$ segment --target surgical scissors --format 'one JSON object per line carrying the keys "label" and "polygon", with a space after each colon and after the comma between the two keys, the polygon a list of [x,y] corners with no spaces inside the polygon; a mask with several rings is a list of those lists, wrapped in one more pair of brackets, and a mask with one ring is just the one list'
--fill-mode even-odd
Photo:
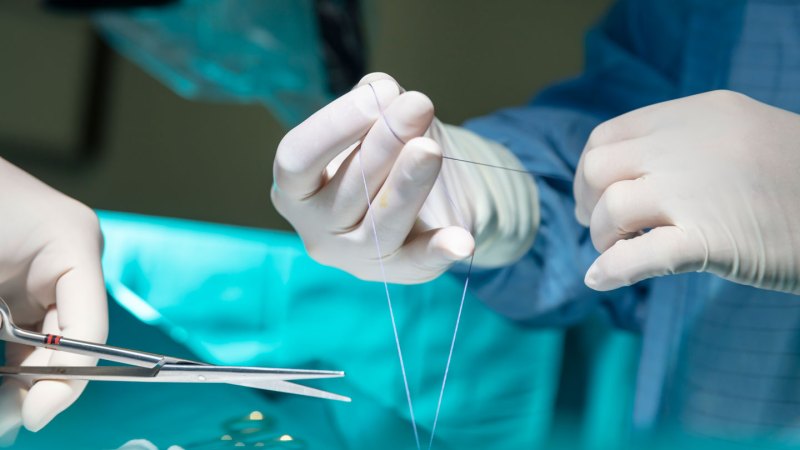
{"label": "surgical scissors", "polygon": [[88,366],[84,367],[60,366],[0,366],[0,376],[14,376],[32,379],[146,382],[201,383],[222,383],[280,392],[349,402],[351,398],[290,382],[290,380],[333,378],[344,377],[344,372],[336,371],[233,366],[217,366],[189,360],[67,338],[59,335],[37,333],[19,328],[14,324],[9,307],[0,297],[0,340],[12,343],[46,348],[58,351],[64,351],[129,365],[125,366]]}

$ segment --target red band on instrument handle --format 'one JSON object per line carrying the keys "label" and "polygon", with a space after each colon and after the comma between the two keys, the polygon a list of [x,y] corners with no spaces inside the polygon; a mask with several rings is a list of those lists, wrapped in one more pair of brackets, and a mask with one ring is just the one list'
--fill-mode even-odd
{"label": "red band on instrument handle", "polygon": [[62,336],[57,335],[47,334],[44,339],[44,343],[48,345],[59,345],[61,340]]}

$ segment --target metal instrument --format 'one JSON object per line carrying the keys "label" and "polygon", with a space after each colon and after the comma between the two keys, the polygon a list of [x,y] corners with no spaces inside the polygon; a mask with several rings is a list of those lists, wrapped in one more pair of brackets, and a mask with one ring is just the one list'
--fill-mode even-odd
{"label": "metal instrument", "polygon": [[296,380],[344,377],[344,372],[336,371],[230,366],[219,366],[161,355],[72,339],[57,335],[37,333],[19,328],[14,324],[8,304],[0,297],[0,339],[7,342],[69,352],[120,363],[127,366],[89,366],[83,367],[61,366],[0,366],[0,376],[11,376],[22,377],[32,380],[75,380],[143,382],[200,383],[222,383],[280,392],[350,402],[351,398],[290,382]]}

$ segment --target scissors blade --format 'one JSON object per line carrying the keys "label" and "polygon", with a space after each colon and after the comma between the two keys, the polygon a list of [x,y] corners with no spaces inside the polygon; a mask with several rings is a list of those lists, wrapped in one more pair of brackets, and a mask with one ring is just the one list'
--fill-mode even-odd
{"label": "scissors blade", "polygon": [[351,402],[351,398],[337,394],[283,380],[268,380],[266,381],[236,382],[235,384],[248,387],[279,392],[320,398],[347,402]]}
{"label": "scissors blade", "polygon": [[179,364],[164,364],[156,376],[165,380],[185,380],[189,382],[198,381],[210,381],[233,384],[250,381],[287,380],[317,379],[326,378],[337,378],[344,377],[344,372],[340,371],[295,369],[252,367],[200,365],[177,363]]}
{"label": "scissors blade", "polygon": [[218,382],[259,389],[347,402],[352,400],[348,397],[317,389],[289,382],[288,380],[335,378],[344,377],[344,372],[338,371],[291,369],[225,366],[200,366],[180,364],[168,364],[161,368],[158,377],[179,379],[186,378],[190,381],[197,381],[195,377],[205,377],[207,381],[212,379]]}
{"label": "scissors blade", "polygon": [[293,380],[343,377],[345,373],[338,371],[284,369],[253,367],[219,366],[180,364],[167,364],[159,368],[149,368],[130,366],[96,366],[81,367],[59,366],[0,366],[0,376],[19,376],[34,379],[82,380],[97,381],[144,382],[211,383],[223,383],[259,389],[347,402],[352,400],[348,397],[293,383],[286,380]]}

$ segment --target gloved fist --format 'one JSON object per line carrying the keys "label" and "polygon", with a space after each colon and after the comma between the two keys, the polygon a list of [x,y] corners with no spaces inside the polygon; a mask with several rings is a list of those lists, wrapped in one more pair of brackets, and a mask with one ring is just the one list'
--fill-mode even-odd
{"label": "gloved fist", "polygon": [[[16,324],[22,328],[94,342],[105,342],[108,326],[106,297],[101,267],[102,238],[96,216],[89,208],[49,187],[0,158],[0,209],[3,213],[0,222],[0,296],[8,303]],[[0,443],[12,443],[21,424],[36,432],[76,400],[87,382],[43,380],[30,385],[16,378],[4,378],[0,391]],[[74,354],[11,344],[6,344],[5,365],[64,366],[94,365],[95,359]]]}
{"label": "gloved fist", "polygon": [[[372,74],[365,77],[352,91],[331,103],[289,132],[280,143],[275,160],[272,200],[277,210],[295,227],[311,256],[321,263],[337,267],[363,279],[383,280],[372,226],[377,230],[378,244],[388,282],[419,283],[435,278],[456,262],[470,256],[477,242],[476,265],[503,265],[519,257],[530,246],[538,223],[538,197],[531,177],[463,163],[442,160],[443,153],[469,160],[482,157],[483,162],[519,168],[520,164],[507,149],[462,129],[443,125],[435,120],[432,102],[419,92],[404,92],[393,79],[384,74]],[[373,218],[368,213],[368,204],[372,205]]]}
{"label": "gloved fist", "polygon": [[800,294],[800,116],[763,104],[743,95],[727,91],[715,91],[642,108],[604,123],[594,130],[580,161],[574,187],[577,220],[590,227],[593,244],[602,254],[589,269],[585,280],[588,286],[600,290],[609,290],[651,277],[690,271],[708,271],[735,282]]}

